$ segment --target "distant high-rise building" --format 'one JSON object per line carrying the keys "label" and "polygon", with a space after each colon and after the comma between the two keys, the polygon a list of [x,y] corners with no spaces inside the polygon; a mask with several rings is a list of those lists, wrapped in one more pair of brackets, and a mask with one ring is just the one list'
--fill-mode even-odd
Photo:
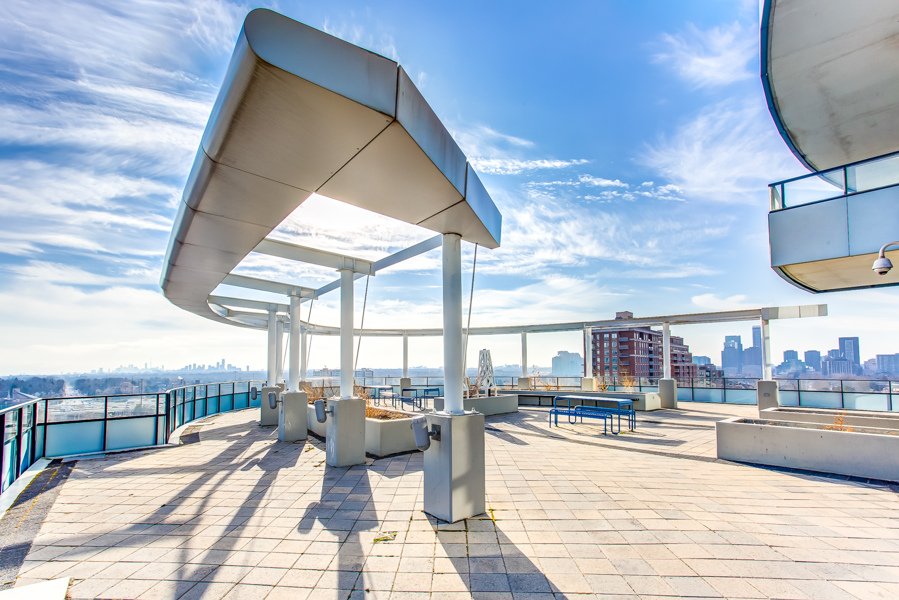
{"label": "distant high-rise building", "polygon": [[761,348],[762,342],[761,327],[759,326],[752,327],[753,347],[757,348]]}
{"label": "distant high-rise building", "polygon": [[798,351],[792,350],[785,350],[784,353],[784,362],[787,362],[799,359]]}
{"label": "distant high-rise building", "polygon": [[699,365],[706,365],[711,364],[711,359],[707,356],[701,356],[693,355],[693,360],[694,364]]}
{"label": "distant high-rise building", "polygon": [[861,372],[861,364],[859,348],[859,337],[841,337],[838,340],[842,357],[850,362],[855,368],[855,372]]}
{"label": "distant high-rise building", "polygon": [[733,335],[731,336],[725,336],[724,348],[721,354],[721,359],[722,369],[727,376],[740,373],[742,369],[743,349],[740,335]]}
{"label": "distant high-rise building", "polygon": [[832,349],[827,352],[827,358],[836,359],[838,359],[842,357],[842,353],[840,349]]}
{"label": "distant high-rise building", "polygon": [[822,359],[822,374],[827,377],[835,377],[841,375],[852,374],[854,365],[848,360],[843,358],[827,356],[829,357]]}
{"label": "distant high-rise building", "polygon": [[804,353],[804,361],[807,367],[819,372],[821,371],[821,355],[819,351],[815,350],[811,350]]}
{"label": "distant high-rise building", "polygon": [[895,374],[899,373],[899,354],[893,354],[891,355],[876,355],[876,372],[882,374]]}
{"label": "distant high-rise building", "polygon": [[558,351],[557,355],[552,358],[552,375],[558,377],[578,377],[583,375],[584,371],[584,361],[582,356],[578,353],[573,353],[565,351]]}

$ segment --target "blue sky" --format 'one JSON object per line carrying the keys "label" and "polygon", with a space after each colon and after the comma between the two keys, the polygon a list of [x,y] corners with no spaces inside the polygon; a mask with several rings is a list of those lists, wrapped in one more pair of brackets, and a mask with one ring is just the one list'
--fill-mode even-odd
{"label": "blue sky", "polygon": [[[0,373],[49,373],[147,363],[170,367],[221,360],[262,368],[265,335],[209,322],[171,306],[158,291],[158,278],[177,203],[245,13],[262,5],[401,62],[477,169],[504,217],[503,247],[479,253],[472,324],[538,323],[610,318],[619,309],[645,316],[777,305],[829,303],[831,317],[774,324],[773,351],[835,348],[839,336],[860,335],[863,358],[896,350],[897,322],[877,318],[896,303],[892,290],[811,295],[784,283],[770,270],[767,241],[767,183],[805,172],[777,134],[766,108],[758,74],[758,3],[738,0],[520,3],[323,2],[246,5],[210,0],[191,2],[134,1],[115,9],[102,2],[6,0],[0,10],[0,160],[0,325],[5,343],[0,351]],[[384,219],[376,222],[326,199],[312,199],[279,228],[278,235],[306,244],[377,258],[432,234]],[[365,324],[388,327],[440,326],[439,252],[434,252],[371,280]],[[251,256],[240,271],[314,286],[332,280],[335,274]],[[678,328],[696,353],[719,359],[724,334],[751,335],[748,324]],[[558,349],[581,351],[578,335],[531,336],[528,362],[546,365]],[[359,365],[400,366],[400,342],[364,340]],[[473,339],[468,350],[491,348],[495,364],[519,362],[518,336]],[[440,365],[441,345],[436,340],[412,342],[412,364]],[[337,365],[336,339],[315,341],[310,366]],[[316,304],[312,320],[337,324],[336,295]],[[357,316],[365,285],[357,283]]]}

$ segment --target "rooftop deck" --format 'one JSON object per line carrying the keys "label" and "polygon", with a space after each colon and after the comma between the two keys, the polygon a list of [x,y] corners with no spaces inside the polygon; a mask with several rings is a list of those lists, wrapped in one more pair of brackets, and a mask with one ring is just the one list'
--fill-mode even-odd
{"label": "rooftop deck", "polygon": [[199,442],[169,449],[126,453],[76,462],[48,513],[18,574],[17,586],[56,577],[72,577],[71,598],[218,598],[363,599],[468,598],[501,599],[708,597],[749,598],[862,598],[899,596],[899,496],[887,486],[769,470],[714,459],[714,421],[751,413],[756,407],[690,404],[685,410],[639,414],[637,433],[602,437],[591,424],[546,428],[546,408],[487,419],[487,515],[451,525],[433,521],[422,512],[422,455],[417,453],[370,461],[366,467],[327,468],[322,443],[278,443],[274,429],[256,426],[258,409],[216,415],[188,426],[199,433]]}

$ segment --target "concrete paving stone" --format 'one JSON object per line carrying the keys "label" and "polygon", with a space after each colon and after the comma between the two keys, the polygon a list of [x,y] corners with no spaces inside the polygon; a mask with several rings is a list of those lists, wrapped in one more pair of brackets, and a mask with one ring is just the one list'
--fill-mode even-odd
{"label": "concrete paving stone", "polygon": [[196,584],[179,597],[177,600],[221,600],[235,585],[231,583],[209,582],[201,582]]}
{"label": "concrete paving stone", "polygon": [[196,585],[196,582],[168,581],[157,581],[147,590],[141,594],[141,600],[176,600]]}

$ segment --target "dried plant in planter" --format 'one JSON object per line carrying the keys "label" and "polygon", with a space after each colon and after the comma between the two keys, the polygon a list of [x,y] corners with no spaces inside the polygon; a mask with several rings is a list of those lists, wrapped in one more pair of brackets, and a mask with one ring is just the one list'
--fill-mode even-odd
{"label": "dried plant in planter", "polygon": [[390,410],[377,407],[367,404],[366,407],[366,418],[369,418],[383,420],[392,420],[409,418],[409,415]]}
{"label": "dried plant in planter", "polygon": [[831,425],[825,426],[825,429],[830,430],[851,432],[853,428],[844,424],[845,411],[841,411],[834,419],[834,423]]}

